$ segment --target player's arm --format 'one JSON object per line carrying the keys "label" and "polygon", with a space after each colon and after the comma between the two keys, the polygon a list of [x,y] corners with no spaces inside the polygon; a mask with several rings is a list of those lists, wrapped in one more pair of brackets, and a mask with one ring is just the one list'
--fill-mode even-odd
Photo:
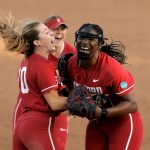
{"label": "player's arm", "polygon": [[95,118],[102,118],[104,119],[108,117],[117,117],[122,116],[128,114],[137,110],[138,106],[137,107],[137,102],[133,93],[129,93],[123,96],[116,96],[116,98],[120,101],[117,105],[107,108],[105,106],[105,108],[97,106],[96,105],[95,112]]}
{"label": "player's arm", "polygon": [[106,117],[116,117],[128,114],[132,112],[137,110],[137,103],[135,99],[133,94],[131,94],[131,92],[121,96],[114,95],[113,101],[115,97],[119,104],[113,105],[112,100],[111,98],[103,94],[91,95],[87,89],[86,87],[82,86],[77,86],[79,87],[75,87],[70,93],[67,100],[67,104],[68,110],[71,114],[76,115],[81,117],[85,117],[89,119],[106,119]]}
{"label": "player's arm", "polygon": [[129,72],[121,66],[116,63],[114,63],[114,70],[113,79],[111,85],[112,90],[114,94],[112,98],[111,98],[112,100],[118,102],[112,107],[107,109],[108,114],[106,115],[109,117],[116,117],[128,114],[137,110],[137,101],[133,91],[134,87],[134,79],[130,72]]}
{"label": "player's arm", "polygon": [[62,96],[60,96],[58,95],[58,91],[56,90],[51,90],[47,91],[47,92],[43,94],[47,102],[53,111],[57,111],[61,110],[62,111],[67,109],[67,104],[66,106],[67,102],[67,98]]}
{"label": "player's arm", "polygon": [[122,96],[116,96],[116,98],[120,101],[118,105],[117,103],[117,105],[107,109],[108,114],[106,115],[109,117],[115,117],[120,116],[136,111],[138,107],[136,99],[133,93],[131,92],[127,94]]}

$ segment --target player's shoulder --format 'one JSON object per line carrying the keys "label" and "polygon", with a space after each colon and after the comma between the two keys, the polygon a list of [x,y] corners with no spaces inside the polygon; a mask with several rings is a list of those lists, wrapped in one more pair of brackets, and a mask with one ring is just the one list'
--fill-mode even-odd
{"label": "player's shoulder", "polygon": [[133,80],[133,77],[130,71],[122,65],[116,60],[110,56],[104,53],[101,53],[101,57],[100,59],[101,63],[101,67],[100,72],[101,70],[105,78],[106,76],[108,81],[109,78],[109,81],[112,81],[118,78],[125,78]]}
{"label": "player's shoulder", "polygon": [[99,53],[101,54],[101,56],[100,60],[102,64],[102,70],[103,70],[107,71],[105,72],[114,76],[116,76],[118,74],[124,73],[123,74],[126,72],[128,72],[128,70],[116,60],[107,54],[103,52]]}
{"label": "player's shoulder", "polygon": [[33,65],[37,67],[35,68],[48,66],[50,65],[50,61],[42,56],[37,54],[33,54],[29,57],[29,61],[30,65]]}
{"label": "player's shoulder", "polygon": [[114,58],[103,52],[101,52],[100,55],[101,60],[105,67],[111,68],[112,69],[116,69],[121,67],[122,69],[122,65],[116,60]]}
{"label": "player's shoulder", "polygon": [[33,54],[32,59],[37,62],[40,62],[38,61],[45,63],[49,62],[48,61],[48,59],[38,54]]}

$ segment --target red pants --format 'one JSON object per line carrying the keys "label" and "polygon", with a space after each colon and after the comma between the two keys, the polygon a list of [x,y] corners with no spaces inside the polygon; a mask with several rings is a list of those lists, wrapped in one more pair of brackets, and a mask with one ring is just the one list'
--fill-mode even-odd
{"label": "red pants", "polygon": [[105,121],[101,121],[97,122],[98,121],[93,121],[89,122],[86,133],[86,150],[140,150],[140,146],[142,142],[143,134],[143,127],[142,122],[140,116],[138,112],[133,112],[135,113],[132,113],[123,117],[117,118],[112,119],[112,118]]}
{"label": "red pants", "polygon": [[63,150],[65,149],[67,134],[67,129],[68,125],[67,121],[67,117],[62,115],[57,117],[53,117],[48,114],[43,113],[35,111],[29,111],[22,114],[18,117],[20,118],[17,118],[14,129],[13,138],[13,150]]}

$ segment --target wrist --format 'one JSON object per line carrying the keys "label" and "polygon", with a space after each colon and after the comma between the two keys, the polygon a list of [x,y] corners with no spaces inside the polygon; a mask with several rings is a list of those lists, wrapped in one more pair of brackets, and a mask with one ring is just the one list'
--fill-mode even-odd
{"label": "wrist", "polygon": [[95,118],[100,118],[101,116],[101,108],[98,106],[96,106],[95,113]]}

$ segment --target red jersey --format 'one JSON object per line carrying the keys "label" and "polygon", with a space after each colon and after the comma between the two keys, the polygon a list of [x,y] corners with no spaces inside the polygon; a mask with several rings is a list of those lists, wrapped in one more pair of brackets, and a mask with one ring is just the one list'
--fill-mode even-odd
{"label": "red jersey", "polygon": [[70,72],[70,76],[74,82],[74,85],[77,86],[81,84],[82,85],[86,86],[90,92],[90,93],[97,94],[102,94],[102,93],[106,94],[110,95],[108,94],[114,93],[121,96],[126,94],[133,89],[134,85],[134,80],[131,74],[119,63],[114,59],[105,53],[103,52],[101,52],[98,57],[97,63],[91,67],[87,69],[84,69],[78,66],[77,63],[77,56],[72,57],[69,61],[68,69]]}
{"label": "red jersey", "polygon": [[56,89],[58,88],[56,80],[56,73],[54,69],[53,63],[41,56],[37,54],[33,54],[28,58],[23,60],[20,67],[19,72],[18,78],[19,84],[20,93],[19,94],[19,98],[22,99],[22,106],[26,111],[26,109],[47,112],[51,111],[51,110],[42,93],[47,92],[45,91]]}
{"label": "red jersey", "polygon": [[[66,55],[64,54],[71,53],[76,54],[76,50],[73,46],[66,42],[64,42],[64,48],[61,54],[61,56]],[[49,59],[50,61],[51,59],[57,68],[58,58],[50,54],[49,57]]]}
{"label": "red jersey", "polygon": [[62,57],[64,54],[71,53],[76,54],[76,50],[73,46],[66,42],[64,42],[64,48],[61,54]]}

